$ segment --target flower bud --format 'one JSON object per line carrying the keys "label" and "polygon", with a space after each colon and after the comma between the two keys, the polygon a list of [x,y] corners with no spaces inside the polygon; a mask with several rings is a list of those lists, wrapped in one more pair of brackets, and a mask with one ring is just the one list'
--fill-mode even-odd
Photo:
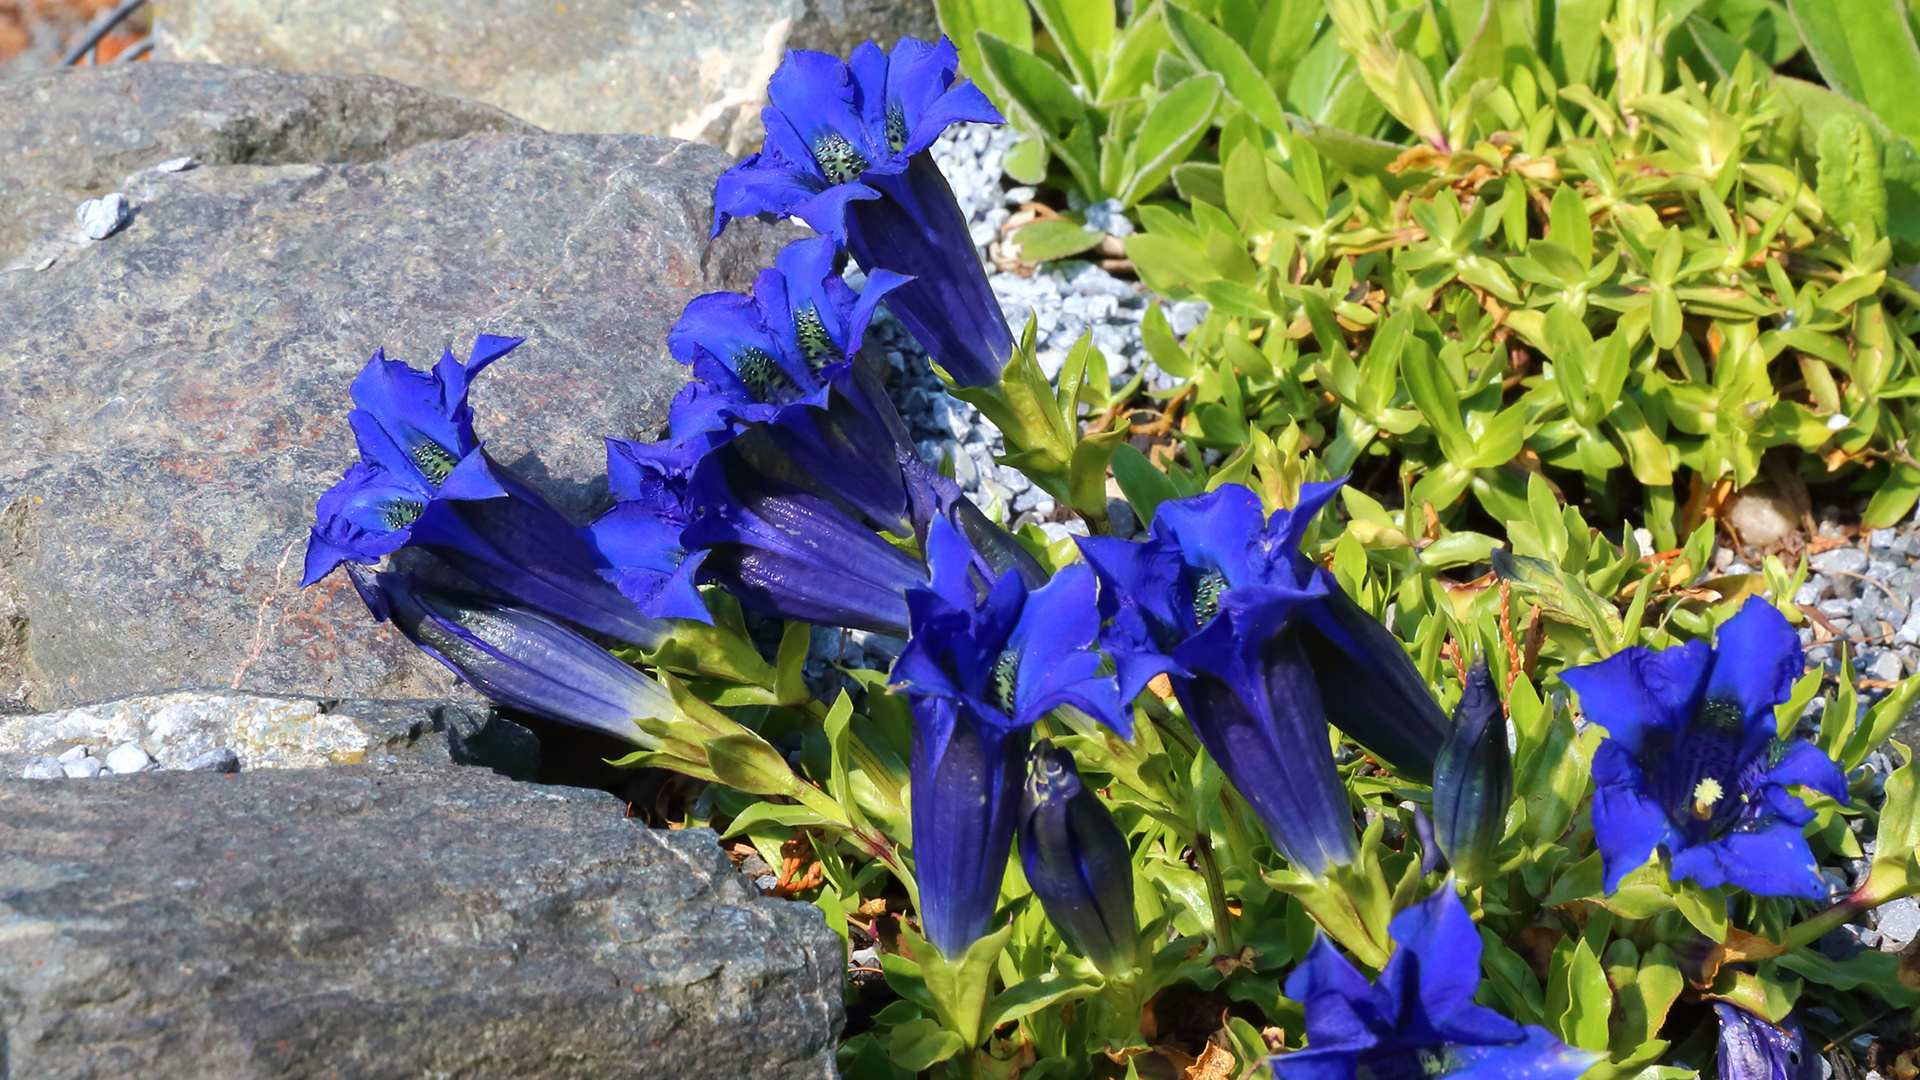
{"label": "flower bud", "polygon": [[1109,975],[1134,967],[1137,932],[1134,915],[1131,851],[1125,837],[1097,796],[1083,785],[1071,754],[1042,739],[1031,751],[1019,822],[1019,840],[1025,876],[1052,923],[1072,947]]}
{"label": "flower bud", "polygon": [[1471,883],[1482,881],[1490,870],[1493,851],[1503,837],[1507,811],[1514,795],[1513,766],[1501,702],[1484,658],[1472,669],[1453,717],[1453,727],[1437,754],[1433,789],[1434,827],[1440,848],[1462,879]]}

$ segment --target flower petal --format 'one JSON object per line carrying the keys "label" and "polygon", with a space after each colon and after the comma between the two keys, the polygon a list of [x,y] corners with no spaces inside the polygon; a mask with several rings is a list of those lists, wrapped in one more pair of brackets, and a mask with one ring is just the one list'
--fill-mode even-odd
{"label": "flower petal", "polygon": [[1610,739],[1634,752],[1639,752],[1648,729],[1682,730],[1698,709],[1713,665],[1713,651],[1703,642],[1693,641],[1657,652],[1635,645],[1597,663],[1569,669],[1561,674],[1562,680],[1579,694],[1581,707],[1587,719],[1606,728]]}
{"label": "flower petal", "polygon": [[1758,896],[1791,896],[1817,900],[1827,899],[1827,891],[1810,848],[1800,828],[1785,821],[1762,822],[1750,831],[1739,831],[1672,853],[1673,877],[1691,879],[1709,890],[1727,883]]}
{"label": "flower petal", "polygon": [[1719,628],[1714,662],[1706,693],[1709,698],[1737,702],[1749,728],[1762,724],[1770,733],[1775,722],[1773,707],[1790,697],[1793,683],[1805,672],[1804,651],[1793,628],[1774,606],[1759,596],[1750,597],[1736,614]]}
{"label": "flower petal", "polygon": [[1508,1044],[1482,1045],[1454,1044],[1447,1046],[1443,1056],[1458,1067],[1445,1073],[1447,1080],[1576,1080],[1605,1055],[1575,1048],[1562,1043],[1543,1027],[1529,1025],[1524,1028],[1524,1041]]}
{"label": "flower petal", "polygon": [[1847,781],[1838,764],[1810,742],[1795,739],[1788,747],[1784,755],[1767,773],[1766,778],[1769,782],[1785,786],[1801,785],[1826,795],[1845,805],[1850,801]]}
{"label": "flower petal", "polygon": [[[1483,944],[1471,917],[1451,886],[1443,886],[1438,892],[1394,916],[1388,930],[1398,948],[1381,977],[1374,998],[1384,1014],[1396,1009],[1399,1029],[1417,1039],[1432,1034],[1447,1042],[1478,1043],[1509,1042],[1522,1038],[1521,1025],[1472,1000],[1480,982]],[[1417,1015],[1407,1015],[1410,1005]]]}
{"label": "flower petal", "polygon": [[[946,957],[957,958],[991,927],[1016,825],[1028,738],[1027,728],[1010,730],[986,722],[970,707],[945,698],[917,697],[912,701],[916,721],[911,758],[911,810],[915,868],[919,883],[921,924],[927,937]],[[930,736],[943,732],[947,735],[937,752]]]}
{"label": "flower petal", "polygon": [[1603,857],[1605,891],[1611,894],[1627,874],[1643,865],[1661,844],[1674,840],[1673,831],[1665,810],[1645,792],[1645,780],[1638,763],[1626,747],[1610,737],[1597,746],[1592,767],[1595,785],[1592,807],[1595,842]]}

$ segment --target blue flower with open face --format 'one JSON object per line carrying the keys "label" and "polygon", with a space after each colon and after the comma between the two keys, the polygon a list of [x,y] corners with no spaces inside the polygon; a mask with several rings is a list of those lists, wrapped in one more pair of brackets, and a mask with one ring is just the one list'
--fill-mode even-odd
{"label": "blue flower with open face", "polygon": [[312,530],[303,573],[302,587],[318,582],[342,562],[372,564],[408,543],[414,523],[450,481],[455,492],[490,497],[498,493],[481,465],[479,475],[470,476],[459,467],[473,457],[480,444],[474,434],[468,394],[472,378],[524,340],[480,334],[464,365],[448,349],[432,370],[423,373],[376,350],[352,385],[351,393],[357,407],[348,415],[362,457],[319,501],[316,526]]}
{"label": "blue flower with open face", "polygon": [[420,372],[376,352],[352,387],[357,407],[349,416],[363,458],[321,497],[307,549],[303,584],[313,584],[343,562],[369,565],[405,546],[429,550],[479,587],[596,632],[645,646],[654,645],[666,630],[598,574],[591,551],[564,514],[510,469],[491,459],[475,436],[467,394],[474,374],[513,348],[520,340],[481,335],[464,366],[448,352],[432,371]]}
{"label": "blue flower with open face", "polygon": [[908,593],[912,637],[892,669],[895,688],[909,695],[915,719],[911,757],[911,814],[922,927],[928,939],[947,957],[958,957],[990,928],[1020,811],[1029,731],[1035,720],[1057,706],[1072,705],[1125,734],[1130,728],[1111,676],[1101,674],[1101,657],[1092,647],[1099,631],[1094,576],[1084,564],[1069,566],[1035,589],[1015,570],[994,574],[949,519],[939,518],[929,528],[932,585]]}
{"label": "blue flower with open face", "polygon": [[1304,529],[1340,486],[1338,482],[1302,485],[1298,507],[1266,518],[1257,495],[1242,485],[1226,485],[1204,495],[1161,503],[1148,540],[1140,544],[1099,537],[1080,541],[1081,549],[1101,579],[1103,612],[1112,620],[1102,642],[1117,664],[1123,692],[1136,693],[1152,674],[1165,670],[1185,713],[1209,753],[1253,808],[1283,856],[1297,868],[1316,875],[1356,857],[1357,839],[1347,797],[1334,763],[1326,713],[1300,634],[1313,606],[1325,597],[1327,584],[1297,552]]}
{"label": "blue flower with open face", "polygon": [[1373,985],[1323,936],[1286,980],[1285,995],[1305,1007],[1306,1048],[1269,1059],[1279,1080],[1349,1080],[1367,1076],[1383,1080],[1575,1080],[1604,1055],[1565,1046],[1539,1025],[1521,1025],[1472,999],[1481,979],[1482,942],[1467,911],[1450,886],[1395,916],[1388,929],[1397,949]]}
{"label": "blue flower with open face", "polygon": [[1788,621],[1766,601],[1754,596],[1720,628],[1717,649],[1696,641],[1657,652],[1641,647],[1628,648],[1598,663],[1568,670],[1560,677],[1577,692],[1586,717],[1607,730],[1593,757],[1593,823],[1609,894],[1660,848],[1670,854],[1672,875],[1711,888],[1728,883],[1757,895],[1825,899],[1826,891],[1802,829],[1815,815],[1789,788],[1800,785],[1845,803],[1848,788],[1838,765],[1807,741],[1779,741],[1773,707],[1786,699],[1805,666],[1801,646]]}
{"label": "blue flower with open face", "polygon": [[927,148],[955,122],[1005,122],[978,87],[957,76],[958,52],[945,37],[934,43],[903,37],[889,55],[871,42],[859,45],[848,62],[818,51],[790,50],[769,83],[763,149],[722,174],[716,185],[714,236],[734,217],[768,214],[799,217],[818,232],[844,246],[870,275],[887,270],[913,279],[895,287],[888,305],[940,365],[962,386],[993,386],[1013,352],[1013,339],[986,279],[962,212]]}

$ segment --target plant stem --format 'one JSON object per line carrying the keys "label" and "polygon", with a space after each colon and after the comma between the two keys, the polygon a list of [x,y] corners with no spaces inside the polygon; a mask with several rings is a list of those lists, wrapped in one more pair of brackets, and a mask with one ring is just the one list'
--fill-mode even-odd
{"label": "plant stem", "polygon": [[1209,903],[1213,917],[1216,955],[1232,956],[1237,955],[1231,915],[1228,909],[1227,895],[1217,862],[1214,856],[1210,839],[1204,831],[1196,831],[1193,848],[1208,887]]}

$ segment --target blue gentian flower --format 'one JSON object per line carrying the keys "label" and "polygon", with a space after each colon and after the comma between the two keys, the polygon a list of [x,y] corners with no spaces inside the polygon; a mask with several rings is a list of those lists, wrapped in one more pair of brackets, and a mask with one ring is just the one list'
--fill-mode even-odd
{"label": "blue gentian flower", "polygon": [[1099,630],[1094,576],[1085,565],[1068,566],[1042,587],[1032,590],[1017,571],[989,577],[962,533],[942,517],[928,531],[933,584],[909,592],[912,637],[892,669],[895,688],[909,694],[915,720],[911,756],[911,815],[921,922],[927,938],[947,957],[958,957],[990,928],[1019,813],[1029,729],[1039,717],[1059,705],[1072,705],[1123,732],[1131,730],[1112,677],[1100,674],[1102,660],[1092,647]]}
{"label": "blue gentian flower", "polygon": [[1482,658],[1471,668],[1454,715],[1454,727],[1437,756],[1433,783],[1434,839],[1456,871],[1468,884],[1481,884],[1492,870],[1491,856],[1504,835],[1507,813],[1514,796],[1515,782],[1505,714],[1487,662]]}
{"label": "blue gentian flower", "polygon": [[306,555],[304,584],[312,584],[342,562],[371,564],[405,546],[429,550],[480,587],[597,632],[645,646],[654,645],[666,631],[598,574],[592,552],[566,517],[532,486],[488,455],[474,435],[467,393],[472,375],[515,346],[519,340],[481,335],[466,366],[447,353],[432,372],[418,372],[377,352],[353,384],[359,406],[350,416],[363,457],[320,500]]}
{"label": "blue gentian flower", "polygon": [[[478,449],[467,398],[472,378],[524,340],[480,334],[464,365],[448,349],[432,371],[422,372],[384,357],[384,349],[376,350],[352,385],[351,393],[357,407],[348,415],[362,458],[339,483],[322,496],[306,556],[302,587],[318,582],[343,561],[371,564],[407,543],[411,527],[450,479],[457,482],[456,469]],[[475,493],[485,498],[494,494],[483,475]]]}
{"label": "blue gentian flower", "polygon": [[701,578],[716,582],[748,608],[780,618],[905,636],[908,629],[907,590],[926,581],[926,568],[834,502],[757,468],[740,451],[740,439],[708,451],[693,470],[687,498],[695,517],[679,536],[685,550],[701,553]]}
{"label": "blue gentian flower", "polygon": [[716,185],[714,236],[733,218],[767,213],[800,217],[816,231],[845,247],[870,275],[888,270],[912,279],[894,290],[888,306],[922,345],[962,386],[994,386],[1013,352],[1012,336],[986,279],[965,218],[928,149],[949,124],[963,121],[1005,123],[983,93],[969,81],[956,78],[958,52],[944,36],[936,44],[903,37],[889,55],[870,42],[857,47],[849,62],[821,52],[790,50],[769,83],[763,149],[722,174]]}
{"label": "blue gentian flower", "polygon": [[350,563],[348,570],[354,585],[377,621],[390,621],[424,651],[494,702],[571,725],[595,730],[643,747],[657,749],[662,745],[634,723],[637,718],[667,718],[675,715],[671,697],[662,686],[564,624],[523,606],[428,583],[408,573],[374,573]]}
{"label": "blue gentian flower", "polygon": [[1806,1045],[1804,1033],[1797,1020],[1789,1016],[1782,1025],[1776,1025],[1739,1007],[1717,1001],[1714,1005],[1720,1024],[1718,1047],[1718,1075],[1721,1080],[1817,1080],[1822,1074],[1819,1055]]}
{"label": "blue gentian flower", "polygon": [[610,438],[606,440],[608,484],[617,504],[583,531],[601,574],[650,617],[712,621],[697,586],[704,553],[687,551],[680,538],[693,513],[687,497],[692,471],[707,448],[701,441],[688,444],[646,443]]}
{"label": "blue gentian flower", "polygon": [[1845,803],[1848,787],[1837,764],[1803,739],[1784,744],[1776,738],[1775,705],[1786,700],[1805,662],[1793,627],[1769,604],[1756,596],[1720,628],[1718,649],[1696,641],[1658,652],[1642,647],[1628,648],[1603,661],[1563,672],[1562,679],[1578,693],[1586,717],[1607,730],[1593,757],[1593,823],[1608,893],[1661,847],[1671,855],[1672,875],[1711,888],[1728,883],[1757,895],[1825,899],[1826,891],[1801,828],[1815,815],[1788,787],[1802,785]]}
{"label": "blue gentian flower", "polygon": [[1151,674],[1166,671],[1184,711],[1206,748],[1261,819],[1278,850],[1293,865],[1314,875],[1355,858],[1357,841],[1348,800],[1334,763],[1326,714],[1299,630],[1324,598],[1329,585],[1297,551],[1303,530],[1340,485],[1338,481],[1302,486],[1298,508],[1266,519],[1258,496],[1242,485],[1225,485],[1207,494],[1160,504],[1149,540],[1139,544],[1098,537],[1081,541],[1081,549],[1103,581],[1103,612],[1113,619],[1104,641],[1120,672],[1123,692],[1137,692]]}
{"label": "blue gentian flower", "polygon": [[1107,974],[1123,973],[1135,965],[1138,934],[1134,913],[1132,854],[1129,844],[1103,803],[1082,781],[1071,754],[1043,739],[1032,749],[1020,810],[1018,838],[1025,877],[1048,917],[1070,945]]}
{"label": "blue gentian flower", "polygon": [[1305,1008],[1307,1047],[1270,1059],[1279,1080],[1353,1080],[1357,1076],[1393,1080],[1428,1078],[1455,1080],[1575,1080],[1603,1055],[1565,1046],[1541,1026],[1520,1024],[1472,1000],[1481,979],[1482,942],[1467,911],[1450,886],[1395,916],[1388,929],[1397,949],[1373,985],[1323,936],[1288,978],[1284,993]]}
{"label": "blue gentian flower", "polygon": [[671,437],[677,442],[705,441],[711,445],[747,432],[768,441],[790,462],[796,479],[807,478],[815,488],[854,507],[884,531],[907,535],[916,516],[902,467],[918,457],[912,439],[878,377],[853,360],[879,298],[901,284],[899,275],[878,271],[857,294],[832,270],[836,252],[833,241],[819,237],[789,244],[755,283],[753,294],[707,294],[690,301],[668,338],[672,354],[693,368],[696,378],[677,396],[670,415]]}

